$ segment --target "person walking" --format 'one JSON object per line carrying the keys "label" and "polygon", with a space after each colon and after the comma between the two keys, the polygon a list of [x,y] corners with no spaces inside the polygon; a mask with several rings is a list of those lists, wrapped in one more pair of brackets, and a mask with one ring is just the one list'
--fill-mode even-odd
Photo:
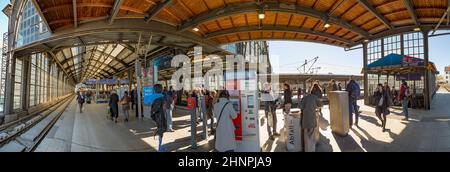
{"label": "person walking", "polygon": [[125,119],[124,122],[128,122],[129,121],[129,117],[130,103],[130,98],[128,94],[128,91],[126,91],[125,90],[124,95],[121,99],[120,103],[122,106],[122,110],[124,114]]}
{"label": "person walking", "polygon": [[389,93],[386,89],[382,84],[378,84],[377,90],[374,95],[375,99],[376,104],[377,103],[375,111],[375,113],[378,118],[381,122],[382,131],[385,132],[386,130],[386,126],[387,120],[386,116],[390,114],[389,109],[389,100],[390,98]]}
{"label": "person walking", "polygon": [[198,95],[199,93],[197,89],[194,89],[193,94],[194,95],[192,95],[195,100],[195,106],[196,104],[195,108],[196,120],[197,118],[196,123],[199,124],[201,122],[202,118],[200,113],[199,104],[199,95]]}
{"label": "person walking", "polygon": [[304,136],[305,152],[315,152],[315,150],[316,144],[318,140],[316,140],[316,134],[318,131],[319,133],[317,125],[318,126],[317,120],[318,121],[317,109],[321,107],[322,106],[322,102],[317,95],[313,94],[308,94],[303,97],[303,98],[299,105],[299,107],[301,110],[303,115],[302,116],[302,124],[301,126],[304,132]]}
{"label": "person walking", "polygon": [[199,100],[200,106],[200,114],[202,121],[203,125],[202,126],[203,132],[203,136],[202,134],[203,139],[207,139],[208,135],[207,126],[207,110],[206,103],[207,99],[205,95],[206,93],[204,89],[201,89],[200,92],[200,102]]}
{"label": "person walking", "polygon": [[297,92],[297,98],[299,102],[301,99],[302,94],[302,90],[301,87],[298,87]]}
{"label": "person walking", "polygon": [[167,131],[170,132],[174,132],[173,127],[172,129],[173,117],[174,101],[173,97],[174,97],[173,87],[171,85],[169,89],[166,93],[165,96],[165,108],[166,108],[165,112],[167,123]]}
{"label": "person walking", "polygon": [[359,116],[360,116],[359,109],[357,103],[357,101],[360,95],[360,90],[359,83],[358,85],[354,79],[350,80],[346,87],[346,91],[348,92],[349,100],[349,111],[350,115],[349,122],[351,128],[353,125],[353,113],[355,113],[355,121],[354,125],[358,126]]}
{"label": "person walking", "polygon": [[403,81],[403,82],[400,89],[400,93],[399,100],[401,101],[403,109],[403,112],[405,116],[405,120],[408,121],[409,119],[409,113],[408,109],[409,103],[409,97],[410,95],[409,88],[406,81]]}
{"label": "person walking", "polygon": [[[264,108],[265,114],[267,121],[267,129],[269,137],[269,139],[274,140],[275,140],[275,136],[279,136],[280,135],[277,131],[277,124],[276,107],[275,98],[273,94],[274,94],[271,87],[269,83],[264,84],[264,89],[262,92],[261,101],[265,102],[264,103]],[[268,120],[271,119],[273,120]]]}
{"label": "person walking", "polygon": [[328,97],[329,95],[329,93],[333,91],[337,91],[339,90],[338,85],[337,85],[335,80],[333,78],[328,85],[327,92],[328,90],[327,95]]}
{"label": "person walking", "polygon": [[192,92],[192,94],[187,93],[188,98],[187,101],[187,108],[190,112],[191,120],[191,149],[197,149],[196,135],[197,133],[196,129],[197,127],[197,123],[196,106],[196,101],[194,96],[194,92]]}
{"label": "person walking", "polygon": [[166,104],[165,99],[162,93],[162,85],[157,83],[154,87],[155,93],[155,99],[152,104],[151,107],[151,113],[150,115],[153,121],[156,123],[157,127],[155,134],[155,136],[158,135],[159,139],[158,153],[159,152],[164,152],[166,151],[163,145],[163,136],[164,134],[167,130],[167,124],[166,115],[165,111],[164,104]]}
{"label": "person walking", "polygon": [[284,104],[283,102],[284,107],[283,112],[287,115],[291,114],[290,113],[290,112],[292,105],[292,92],[290,88],[290,85],[286,83],[284,85],[284,90],[283,94],[284,98]]}
{"label": "person walking", "polygon": [[215,134],[214,124],[213,107],[213,96],[215,95],[215,91],[211,92],[207,90],[206,89],[205,98],[206,110],[207,116],[210,120],[210,126],[209,124],[210,132],[212,135]]}
{"label": "person walking", "polygon": [[[315,85],[314,83],[312,90],[311,88],[311,94],[312,94],[318,97],[318,98],[321,102],[323,97],[323,93],[322,89],[318,83],[318,81]],[[322,110],[319,106],[318,110],[321,116],[323,116],[322,111]]]}
{"label": "person walking", "polygon": [[79,105],[79,109],[80,113],[84,113],[82,112],[83,106],[83,105],[85,102],[85,95],[81,92],[78,91],[77,94],[77,101]]}
{"label": "person walking", "polygon": [[119,98],[115,91],[111,91],[111,93],[109,99],[109,104],[111,115],[111,119],[116,123],[117,123],[118,113],[118,106]]}
{"label": "person walking", "polygon": [[233,120],[237,118],[237,114],[233,107],[232,103],[228,100],[230,96],[228,91],[224,90],[219,94],[219,102],[214,105],[214,113],[218,121],[217,124],[215,136],[215,149],[220,152],[234,152],[236,148],[235,132],[235,128]]}
{"label": "person walking", "polygon": [[133,110],[135,105],[135,94],[136,90],[134,88],[132,91],[131,89],[130,96],[131,106],[131,110]]}

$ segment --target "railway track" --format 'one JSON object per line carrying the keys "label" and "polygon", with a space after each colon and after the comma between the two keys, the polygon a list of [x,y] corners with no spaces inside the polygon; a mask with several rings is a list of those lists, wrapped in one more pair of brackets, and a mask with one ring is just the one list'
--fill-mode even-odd
{"label": "railway track", "polygon": [[26,118],[21,119],[3,126],[0,130],[0,152],[30,152],[34,151],[67,108],[74,99],[74,94],[63,99],[59,102],[46,110],[37,113]]}

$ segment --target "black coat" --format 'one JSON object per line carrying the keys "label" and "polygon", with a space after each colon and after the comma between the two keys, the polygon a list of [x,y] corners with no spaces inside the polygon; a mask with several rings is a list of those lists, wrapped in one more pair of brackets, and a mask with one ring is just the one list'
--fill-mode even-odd
{"label": "black coat", "polygon": [[[389,97],[390,97],[388,93],[384,89],[381,94],[379,91],[375,92],[374,97],[375,97],[376,109],[375,113],[378,114],[382,114],[386,115],[390,114],[389,107],[389,101],[390,103]],[[380,103],[381,98],[383,98],[383,102],[382,106],[379,106],[379,101]]]}
{"label": "black coat", "polygon": [[284,104],[292,104],[292,91],[290,90],[284,90]]}
{"label": "black coat", "polygon": [[117,114],[118,112],[118,108],[119,96],[115,93],[114,93],[110,95],[109,105],[113,114]]}

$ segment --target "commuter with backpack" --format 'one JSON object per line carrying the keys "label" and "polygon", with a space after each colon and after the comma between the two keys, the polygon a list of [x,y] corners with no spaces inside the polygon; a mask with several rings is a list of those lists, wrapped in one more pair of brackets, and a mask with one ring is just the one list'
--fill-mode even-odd
{"label": "commuter with backpack", "polygon": [[197,125],[196,106],[196,99],[194,91],[192,94],[187,93],[188,98],[187,101],[187,108],[190,112],[191,116],[191,149],[197,149],[196,135],[197,133],[196,129]]}
{"label": "commuter with backpack", "polygon": [[355,121],[354,125],[358,126],[358,122],[360,114],[359,113],[359,109],[357,103],[357,101],[360,96],[360,88],[359,84],[357,84],[355,80],[352,79],[347,85],[346,88],[347,93],[348,91],[349,99],[349,105],[350,119],[349,117],[350,123],[349,122],[351,128],[353,125],[353,111],[355,114]]}
{"label": "commuter with backpack", "polygon": [[158,135],[159,137],[159,144],[158,151],[160,152],[164,152],[165,150],[162,144],[163,139],[163,135],[167,130],[167,122],[165,110],[164,106],[165,102],[165,100],[162,94],[162,86],[161,84],[156,84],[154,87],[155,93],[159,97],[155,99],[151,106],[151,116],[152,120],[156,123],[157,127],[155,134],[155,136]]}
{"label": "commuter with backpack", "polygon": [[174,132],[173,128],[172,127],[172,118],[174,106],[174,101],[173,97],[174,93],[173,88],[171,85],[170,87],[166,94],[165,95],[165,101],[166,101],[165,105],[166,111],[166,115],[168,131],[170,132]]}

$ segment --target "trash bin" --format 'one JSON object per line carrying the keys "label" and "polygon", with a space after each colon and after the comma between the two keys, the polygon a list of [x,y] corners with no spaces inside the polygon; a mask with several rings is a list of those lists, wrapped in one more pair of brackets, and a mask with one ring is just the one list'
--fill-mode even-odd
{"label": "trash bin", "polygon": [[302,150],[302,145],[301,128],[300,124],[301,118],[300,113],[292,113],[288,115],[287,116],[287,123],[286,127],[287,131],[286,144],[288,153],[289,152],[301,152]]}
{"label": "trash bin", "polygon": [[345,136],[348,134],[349,130],[349,104],[348,93],[344,91],[334,91],[330,93],[329,98],[330,102],[329,106],[330,112],[330,123],[332,131],[337,134],[341,136]]}

